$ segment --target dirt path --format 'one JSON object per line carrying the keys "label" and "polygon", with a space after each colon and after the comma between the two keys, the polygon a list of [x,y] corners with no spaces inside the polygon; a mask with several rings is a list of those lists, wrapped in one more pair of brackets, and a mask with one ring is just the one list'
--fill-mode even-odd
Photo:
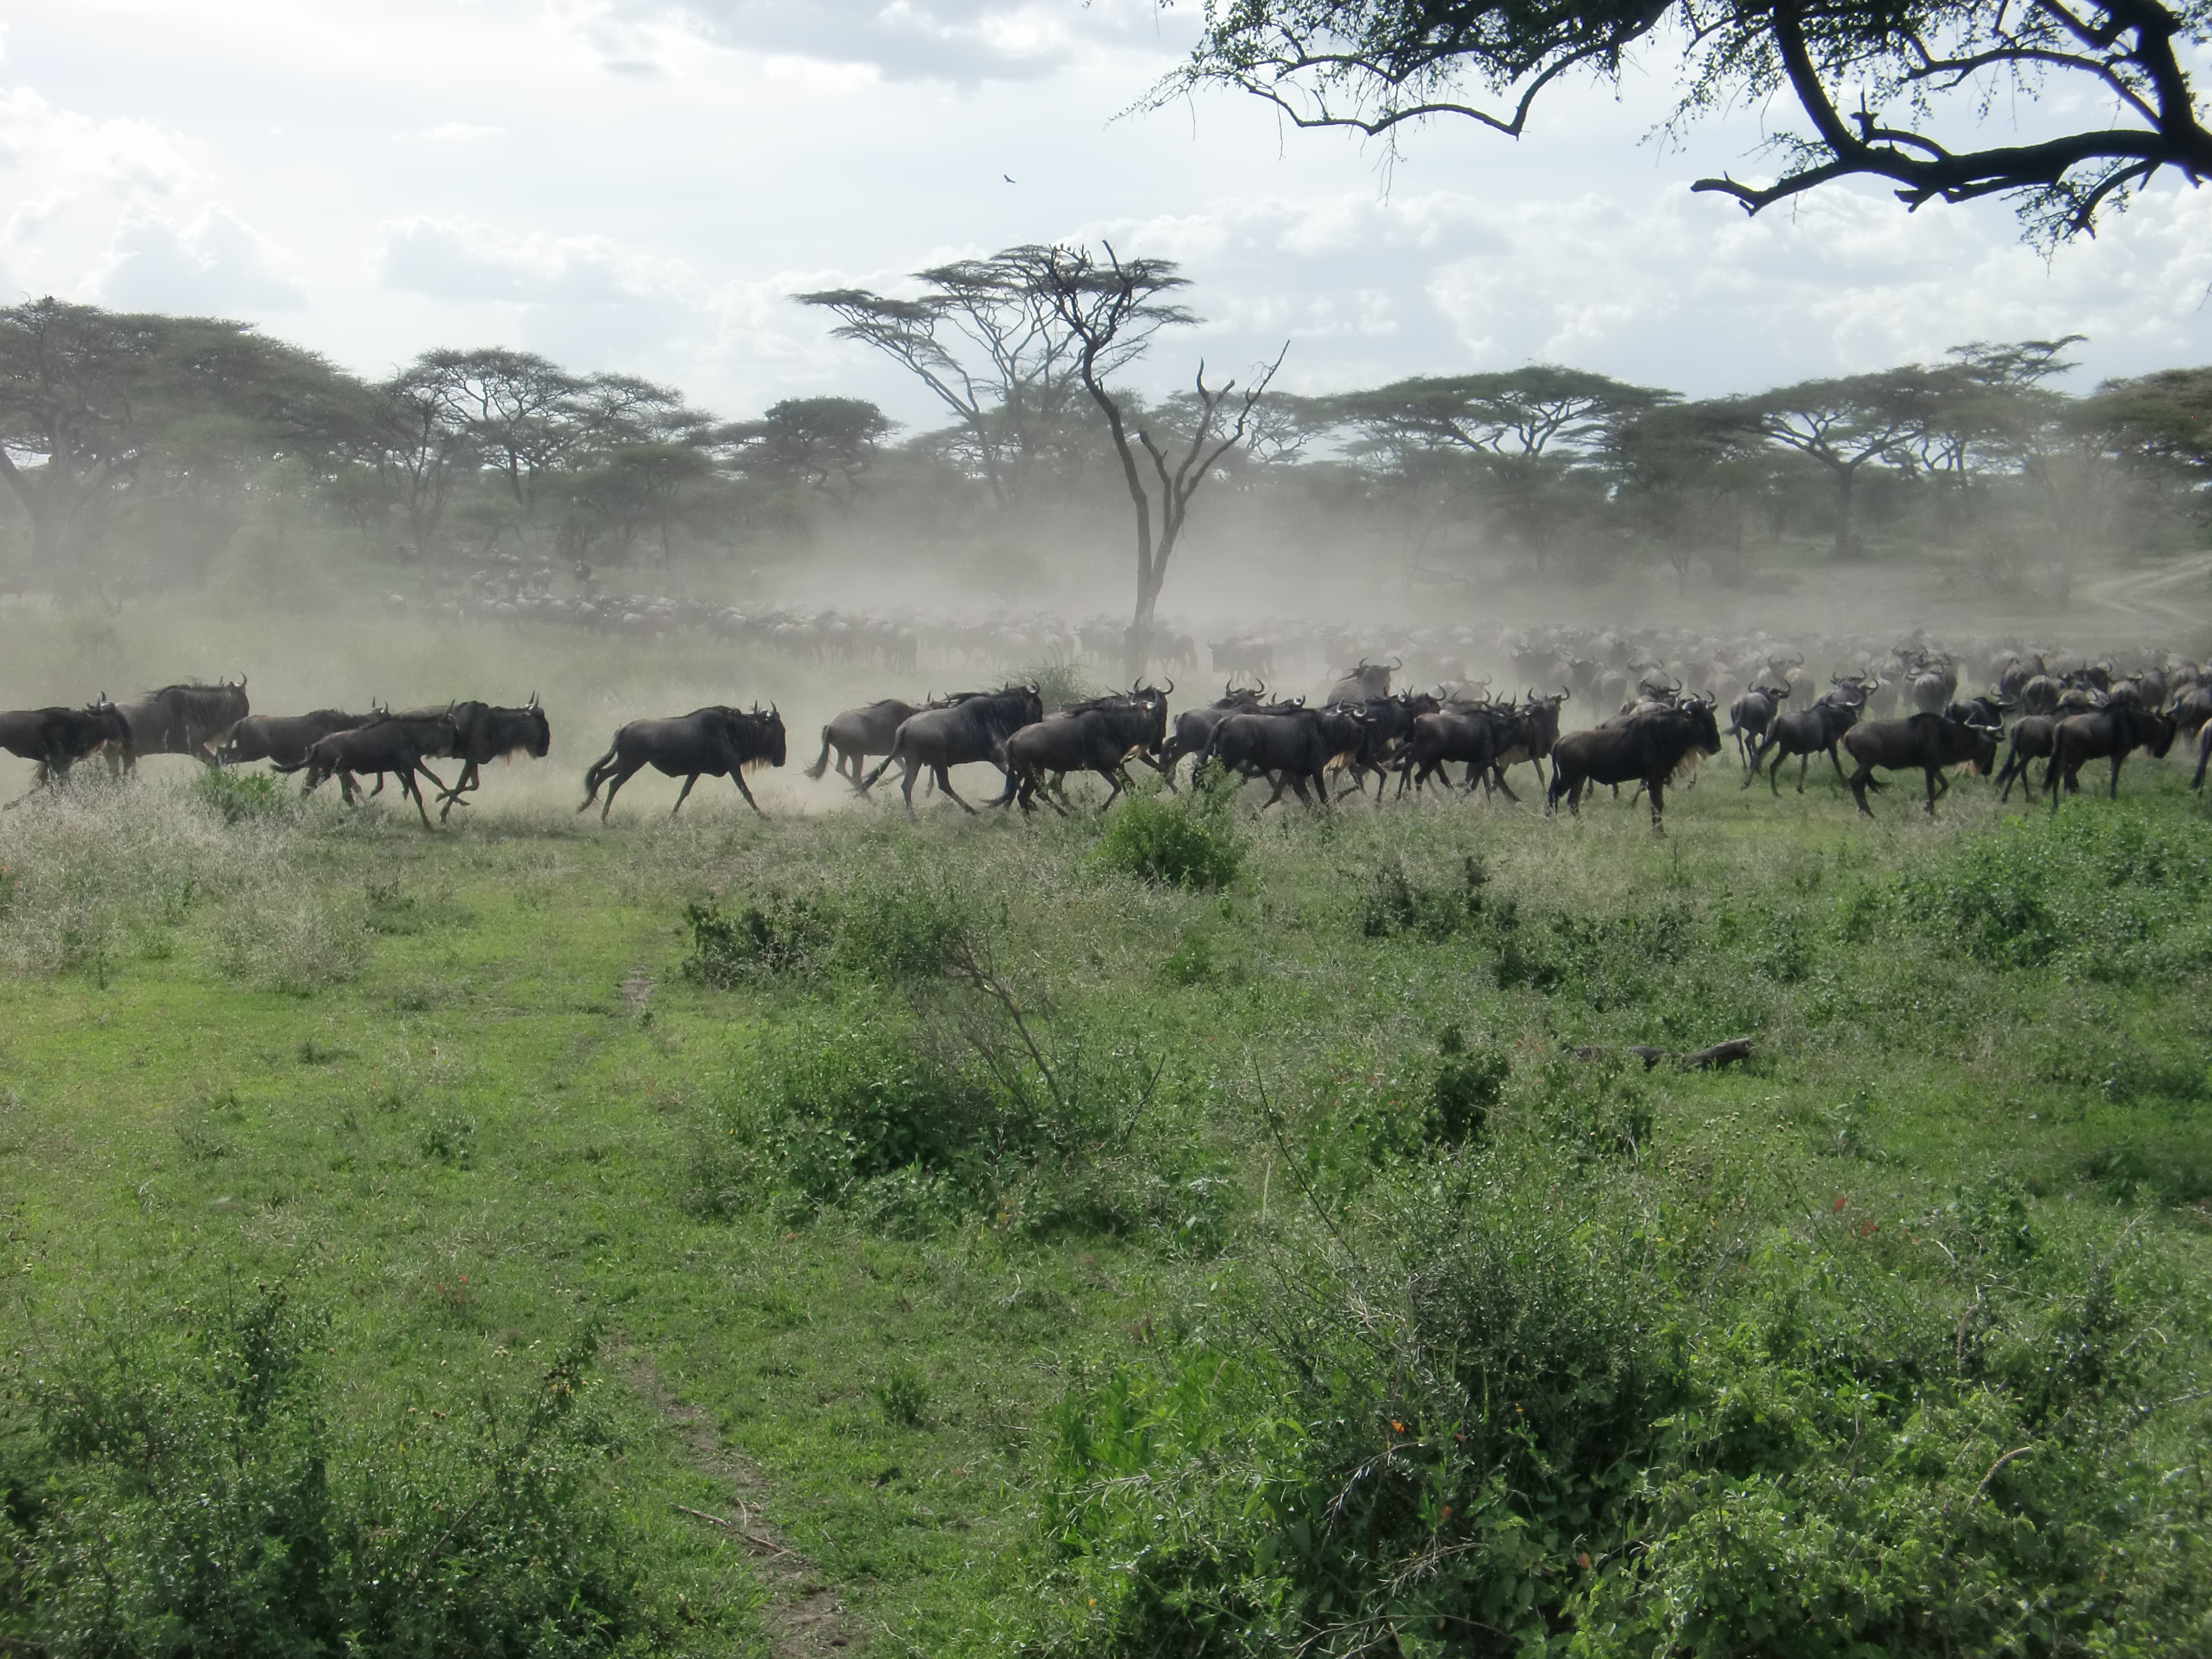
{"label": "dirt path", "polygon": [[756,1574],[769,1595],[763,1619],[775,1659],[816,1659],[857,1653],[860,1646],[843,1604],[812,1561],[793,1551],[758,1510],[768,1489],[758,1470],[741,1455],[721,1443],[712,1421],[703,1411],[671,1392],[647,1356],[634,1355],[631,1375],[641,1394],[677,1428],[696,1467],[722,1485],[728,1496],[714,1508],[683,1510],[697,1524],[721,1530],[751,1553]]}
{"label": "dirt path", "polygon": [[[2165,562],[2151,569],[2114,576],[2086,586],[2081,596],[2087,602],[2117,612],[2136,623],[2170,625],[2176,621],[2194,630],[2212,627],[2212,605],[2208,605],[2205,590],[2212,577],[2212,554],[2197,554]],[[2181,603],[2175,590],[2181,590],[2188,603]]]}

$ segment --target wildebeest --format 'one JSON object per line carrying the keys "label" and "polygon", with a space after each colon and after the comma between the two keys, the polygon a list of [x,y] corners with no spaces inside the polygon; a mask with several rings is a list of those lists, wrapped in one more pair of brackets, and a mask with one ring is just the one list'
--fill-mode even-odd
{"label": "wildebeest", "polygon": [[131,731],[129,748],[110,748],[111,760],[124,772],[134,770],[137,756],[150,754],[189,755],[213,769],[219,764],[215,748],[228,740],[235,726],[251,712],[243,675],[236,683],[171,684],[119,707]]}
{"label": "wildebeest", "polygon": [[76,763],[111,743],[127,754],[131,744],[131,731],[122,711],[104,697],[81,709],[57,706],[0,714],[0,748],[37,764],[33,788],[65,781]]}
{"label": "wildebeest", "polygon": [[965,811],[975,811],[951,788],[948,770],[952,766],[992,761],[994,750],[1015,732],[1042,719],[1044,713],[1037,685],[1011,685],[994,692],[965,694],[943,707],[920,710],[898,727],[890,753],[858,787],[865,794],[894,763],[902,766],[902,795],[909,816],[913,813],[912,795],[915,782],[925,770],[932,775],[937,787]]}
{"label": "wildebeest", "polygon": [[1158,767],[1170,788],[1174,788],[1176,771],[1182,758],[1202,755],[1215,727],[1231,714],[1255,712],[1261,708],[1267,691],[1264,680],[1254,690],[1241,689],[1231,683],[1224,684],[1224,696],[1206,708],[1184,710],[1175,717],[1172,732],[1162,748]]}
{"label": "wildebeest", "polygon": [[2173,720],[2130,702],[2115,702],[2102,709],[2069,716],[2059,721],[2053,736],[2053,752],[2044,779],[2055,812],[2058,805],[2062,782],[2067,793],[2078,793],[2078,770],[2088,760],[2107,757],[2110,761],[2110,799],[2117,799],[2118,776],[2126,757],[2138,747],[2147,750],[2154,757],[2163,757],[2171,748],[2176,729]]}
{"label": "wildebeest", "polygon": [[1108,780],[1111,788],[1100,811],[1104,811],[1128,783],[1124,765],[1134,755],[1157,753],[1166,735],[1167,693],[1149,685],[1134,687],[1130,693],[1098,699],[1058,712],[1009,735],[994,756],[1009,777],[1009,793],[994,805],[1015,799],[1026,812],[1041,791],[1048,804],[1064,815],[1065,810],[1046,786],[1047,776],[1087,769]]}
{"label": "wildebeest", "polygon": [[357,804],[356,781],[361,775],[377,774],[380,790],[384,775],[397,774],[403,793],[416,804],[425,830],[432,828],[419,781],[426,775],[441,793],[446,785],[425,763],[426,760],[450,753],[457,729],[450,714],[441,710],[434,714],[379,714],[359,726],[328,734],[311,744],[300,762],[276,763],[278,772],[306,771],[303,793],[311,793],[332,775],[339,777],[343,798],[348,805]]}
{"label": "wildebeest", "polygon": [[588,769],[585,776],[587,793],[577,811],[586,811],[606,787],[601,821],[605,823],[618,789],[635,773],[649,764],[665,775],[685,779],[671,816],[675,817],[701,775],[728,776],[750,806],[764,817],[745,781],[744,771],[757,765],[782,766],[786,762],[787,734],[779,712],[774,708],[764,713],[756,707],[749,712],[726,706],[707,706],[679,717],[630,722],[617,731],[609,750]]}
{"label": "wildebeest", "polygon": [[1470,790],[1497,760],[1498,726],[1489,709],[1461,703],[1452,703],[1415,718],[1399,754],[1400,795],[1403,794],[1409,781],[1417,796],[1432,776],[1448,787],[1451,781],[1443,767],[1455,761],[1467,766],[1466,782]]}
{"label": "wildebeest", "polygon": [[228,742],[216,755],[221,764],[240,764],[265,760],[281,763],[302,763],[311,745],[327,735],[362,726],[374,716],[326,708],[296,716],[249,715],[238,721]]}
{"label": "wildebeest", "polygon": [[898,726],[919,711],[915,706],[896,699],[884,699],[867,706],[842,711],[822,727],[822,753],[804,775],[818,781],[829,768],[832,749],[836,750],[836,769],[842,777],[858,787],[867,758],[890,753]]}
{"label": "wildebeest", "polygon": [[480,787],[480,766],[520,753],[543,759],[550,750],[550,724],[534,690],[525,706],[520,708],[495,706],[475,701],[459,702],[448,710],[455,723],[455,738],[448,754],[465,763],[452,789],[444,791],[441,822],[447,820],[454,805],[470,804],[461,798]]}
{"label": "wildebeest", "polygon": [[1782,703],[1790,696],[1793,687],[1784,685],[1753,684],[1731,702],[1729,708],[1730,725],[1725,735],[1734,737],[1739,746],[1740,759],[1749,768],[1751,746],[1764,738]]}
{"label": "wildebeest", "polygon": [[[1505,779],[1508,767],[1525,763],[1534,767],[1540,788],[1546,784],[1544,762],[1558,741],[1561,706],[1570,696],[1565,689],[1551,696],[1539,696],[1532,686],[1527,700],[1516,708],[1510,704],[1493,704],[1487,713],[1493,728],[1494,749],[1486,787],[1493,787],[1517,803],[1520,799]],[[1477,775],[1470,772],[1467,787],[1472,790]]]}
{"label": "wildebeest", "polygon": [[1273,712],[1233,714],[1216,726],[1203,757],[1249,777],[1271,775],[1277,781],[1266,805],[1273,805],[1287,786],[1308,806],[1328,804],[1326,774],[1330,766],[1358,756],[1369,729],[1366,716],[1357,706],[1337,706],[1319,709],[1296,708]]}
{"label": "wildebeest", "polygon": [[2027,715],[2016,721],[2011,729],[2007,759],[1995,779],[2000,787],[1999,801],[2008,801],[2014,784],[2024,781],[2028,764],[2036,757],[2049,761],[2053,752],[2053,740],[2058,720],[2055,714]]}
{"label": "wildebeest", "polygon": [[1722,743],[1712,702],[1702,697],[1638,714],[1620,726],[1610,725],[1561,738],[1552,750],[1553,773],[1546,806],[1549,815],[1563,797],[1578,817],[1580,795],[1586,785],[1639,782],[1650,796],[1653,830],[1663,835],[1663,789],[1667,781],[1692,753],[1718,754]]}
{"label": "wildebeest", "polygon": [[1842,736],[1842,746],[1853,755],[1858,767],[1846,781],[1861,814],[1872,817],[1866,798],[1867,789],[1887,787],[1873,775],[1877,767],[1888,770],[1923,769],[1927,782],[1926,810],[1933,816],[1936,797],[1949,787],[1944,768],[1965,763],[1978,773],[1987,774],[1994,763],[1998,734],[1991,729],[1923,713],[1905,719],[1856,725]]}
{"label": "wildebeest", "polygon": [[1402,665],[1402,659],[1384,665],[1372,663],[1362,657],[1358,665],[1334,684],[1325,700],[1327,703],[1364,703],[1389,696],[1392,674]]}
{"label": "wildebeest", "polygon": [[1771,754],[1773,757],[1768,768],[1771,793],[1778,794],[1779,767],[1794,754],[1802,760],[1796,791],[1802,793],[1811,753],[1826,751],[1839,781],[1845,781],[1837,746],[1844,734],[1856,724],[1875,682],[1837,677],[1830,690],[1805,710],[1776,715],[1769,726],[1767,737],[1753,752],[1750,769],[1743,787],[1749,787]]}

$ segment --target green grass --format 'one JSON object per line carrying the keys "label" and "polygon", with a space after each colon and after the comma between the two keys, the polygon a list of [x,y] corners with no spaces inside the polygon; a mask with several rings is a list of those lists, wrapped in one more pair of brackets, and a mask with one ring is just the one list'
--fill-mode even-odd
{"label": "green grass", "polygon": [[[1022,1640],[1096,1651],[1198,1650],[1164,1607],[1243,1606],[1267,1522],[1222,1493],[1242,1471],[1276,1492],[1334,1469],[1310,1425],[1367,1395],[1302,1395],[1284,1358],[1306,1344],[1349,1375],[1428,1352],[1413,1334],[1370,1350],[1338,1319],[1361,1263],[1414,1262],[1414,1223],[1474,1239],[1448,1272],[1512,1285],[1510,1234],[1525,1223],[1586,1300],[1604,1354],[1644,1353],[1626,1285],[1672,1310],[1685,1377],[1762,1379],[1814,1442],[1847,1444],[1850,1414],[1805,1393],[1873,1376],[1874,1354],[1944,1353],[1975,1294],[2039,1331],[2123,1239],[2142,1267],[2115,1294],[2159,1400],[2189,1395],[2203,1364],[2212,1159],[2212,1018],[2200,994],[2212,937],[2212,829],[2173,765],[2130,767],[2122,801],[2000,815],[1984,783],[1961,782],[1931,825],[1894,791],[1869,825],[1837,788],[1739,794],[1725,766],[1670,799],[1666,841],[1625,805],[1548,824],[1532,809],[1236,812],[1241,855],[1213,890],[1115,866],[1097,821],[860,811],[772,822],[700,796],[673,826],[643,811],[611,829],[497,796],[432,836],[382,804],[358,815],[193,789],[154,766],[144,787],[1,823],[0,1161],[16,1395],[101,1344],[176,1348],[198,1314],[271,1282],[326,1321],[313,1375],[324,1414],[349,1431],[534,1385],[550,1353],[597,1329],[601,1503],[643,1577],[635,1645],[676,1652],[759,1651],[827,1586],[849,1639],[893,1652],[1002,1654]],[[1156,1523],[1111,1492],[1162,1494],[1164,1531],[1249,1576],[1243,1589],[1121,1570]],[[1735,1072],[1625,1071],[1559,1058],[1572,1045],[1689,1049],[1747,1034],[1756,1056]],[[2164,1408],[2130,1444],[2201,1495],[2203,1405]],[[2040,1242],[2036,1263],[1959,1278],[1941,1257],[2013,1216]],[[1858,1332],[1815,1364],[1778,1335],[1783,1307]],[[1107,1430],[1143,1419],[1195,1437],[1173,1477],[1156,1426],[1141,1456]],[[805,1561],[793,1570],[734,1535],[738,1504]],[[1253,1428],[1266,1400],[1310,1414],[1296,1447]],[[748,919],[702,972],[699,915]],[[1281,1324],[1288,1261],[1314,1313],[1296,1332]],[[1591,1590],[1575,1607],[1630,1629],[1641,1616]],[[1307,1613],[1294,1598],[1251,1619],[1279,1634]],[[1699,1434],[1731,1433],[1708,1391]]]}

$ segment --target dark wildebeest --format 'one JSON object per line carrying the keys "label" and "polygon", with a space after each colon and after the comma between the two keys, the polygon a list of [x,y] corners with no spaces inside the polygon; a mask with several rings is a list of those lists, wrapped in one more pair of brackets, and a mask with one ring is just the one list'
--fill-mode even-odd
{"label": "dark wildebeest", "polygon": [[1403,795],[1409,779],[1417,797],[1432,776],[1448,788],[1452,780],[1443,769],[1449,762],[1465,764],[1468,789],[1496,763],[1498,724],[1489,709],[1462,703],[1450,703],[1436,712],[1416,716],[1399,757],[1400,794]]}
{"label": "dark wildebeest", "polygon": [[1753,684],[1732,702],[1729,708],[1730,726],[1724,735],[1734,737],[1738,744],[1741,761],[1749,768],[1751,746],[1764,738],[1782,703],[1793,693],[1791,686]]}
{"label": "dark wildebeest", "polygon": [[2110,758],[2110,798],[2117,800],[2118,780],[2125,757],[2138,747],[2161,759],[2171,749],[2176,730],[2173,720],[2130,702],[2115,701],[2105,708],[2068,717],[2059,722],[2053,738],[2053,754],[2045,773],[2045,787],[2051,794],[2053,812],[2057,809],[2062,781],[2067,793],[2078,793],[2078,769],[2091,758]]}
{"label": "dark wildebeest", "polygon": [[150,754],[189,755],[213,769],[219,765],[215,747],[228,742],[236,725],[251,712],[243,675],[238,682],[214,684],[179,684],[164,687],[120,708],[131,732],[128,751],[110,747],[111,763],[122,772],[134,771],[137,756]]}
{"label": "dark wildebeest", "polygon": [[1112,787],[1099,811],[1104,811],[1129,783],[1124,767],[1131,757],[1157,753],[1166,736],[1167,694],[1156,687],[1139,686],[1127,694],[1103,698],[1058,712],[1009,735],[994,756],[1011,780],[1008,799],[1017,799],[1024,811],[1033,811],[1033,801],[1042,791],[1048,804],[1065,816],[1065,809],[1045,783],[1048,774],[1062,778],[1070,771],[1090,770],[1106,779]]}
{"label": "dark wildebeest", "polygon": [[1717,755],[1723,744],[1711,701],[1701,696],[1674,707],[1661,707],[1636,715],[1626,723],[1571,734],[1559,739],[1552,750],[1553,775],[1547,794],[1547,816],[1563,797],[1577,817],[1582,791],[1589,784],[1639,783],[1650,796],[1653,830],[1663,835],[1663,788],[1669,777],[1693,754]]}
{"label": "dark wildebeest", "polygon": [[1324,702],[1364,704],[1389,696],[1391,675],[1403,665],[1401,659],[1388,665],[1373,664],[1362,657],[1357,666],[1341,678],[1332,687]]}
{"label": "dark wildebeest", "polygon": [[1842,737],[1857,724],[1873,686],[1868,680],[1838,678],[1827,692],[1805,710],[1777,715],[1771,722],[1766,738],[1753,752],[1750,771],[1742,787],[1750,787],[1770,753],[1773,757],[1768,770],[1771,793],[1778,794],[1779,767],[1793,754],[1802,761],[1797,791],[1802,793],[1811,754],[1826,751],[1840,782],[1845,780],[1837,748]]}
{"label": "dark wildebeest", "polygon": [[111,743],[127,754],[131,744],[131,731],[122,711],[104,697],[82,709],[55,706],[30,710],[0,713],[0,749],[38,763],[33,788],[64,781],[75,763]]}
{"label": "dark wildebeest", "polygon": [[618,788],[647,764],[684,781],[671,816],[675,817],[701,775],[728,776],[750,806],[764,817],[745,781],[744,771],[758,765],[783,766],[787,757],[786,729],[775,708],[763,714],[757,706],[749,712],[725,706],[708,706],[677,718],[631,722],[617,730],[608,751],[591,766],[585,775],[587,794],[577,811],[586,811],[606,786],[601,820],[605,823]]}
{"label": "dark wildebeest", "polygon": [[1231,714],[1256,712],[1261,708],[1267,688],[1263,680],[1255,690],[1244,690],[1225,683],[1224,697],[1206,708],[1185,710],[1175,717],[1173,732],[1163,747],[1158,766],[1170,789],[1175,787],[1175,774],[1182,757],[1201,756],[1216,726]]}
{"label": "dark wildebeest", "polygon": [[[1506,770],[1511,765],[1526,763],[1534,767],[1540,788],[1546,785],[1544,761],[1559,741],[1560,708],[1570,694],[1564,690],[1554,696],[1540,696],[1531,688],[1527,700],[1516,708],[1508,704],[1494,704],[1488,712],[1493,726],[1494,750],[1485,792],[1492,787],[1516,803],[1520,799],[1506,781]],[[1466,784],[1471,792],[1477,779],[1471,772]]]}
{"label": "dark wildebeest", "polygon": [[1275,789],[1263,808],[1278,801],[1287,786],[1309,806],[1328,804],[1326,774],[1330,766],[1358,756],[1367,732],[1367,720],[1357,706],[1334,706],[1322,709],[1291,708],[1280,711],[1231,714],[1215,727],[1200,764],[1211,760],[1248,777],[1273,775]]}
{"label": "dark wildebeest", "polygon": [[2016,721],[2011,729],[2007,759],[1995,779],[2000,786],[2000,801],[2008,801],[2010,790],[2015,783],[2024,781],[2028,765],[2035,757],[2049,761],[2053,752],[2053,740],[2058,720],[2056,715],[2027,715]]}
{"label": "dark wildebeest", "polygon": [[1941,714],[1917,714],[1905,719],[1856,725],[1841,738],[1843,747],[1853,755],[1858,767],[1846,781],[1861,814],[1872,817],[1866,798],[1867,789],[1887,787],[1873,775],[1877,767],[1890,770],[1923,769],[1927,785],[1926,807],[1932,817],[1937,796],[1950,787],[1943,769],[1964,763],[1978,774],[1987,775],[1995,762],[1998,733],[1990,728],[1951,720]]}
{"label": "dark wildebeest", "polygon": [[343,798],[349,805],[357,804],[357,777],[372,773],[378,775],[380,790],[386,774],[397,774],[402,792],[416,804],[425,830],[432,829],[419,779],[426,776],[441,793],[446,788],[441,780],[424,763],[426,759],[450,754],[456,728],[451,714],[441,711],[434,714],[380,714],[359,726],[328,734],[312,744],[300,762],[276,763],[277,772],[306,771],[303,793],[311,793],[333,775],[339,777]]}
{"label": "dark wildebeest", "polygon": [[324,709],[297,716],[248,715],[239,721],[228,744],[216,756],[222,764],[241,764],[264,760],[296,765],[303,763],[311,746],[324,737],[362,726],[375,716],[349,714],[338,709]]}
{"label": "dark wildebeest", "polygon": [[465,763],[452,790],[444,791],[441,822],[447,820],[454,805],[471,804],[461,798],[480,787],[480,766],[520,753],[544,759],[550,750],[550,724],[533,690],[527,703],[520,708],[493,706],[475,700],[456,703],[450,709],[457,732],[450,754]]}
{"label": "dark wildebeest", "polygon": [[1012,685],[995,692],[965,694],[944,707],[920,710],[898,727],[890,753],[858,787],[865,794],[894,763],[902,767],[902,794],[909,816],[913,813],[912,793],[916,780],[926,771],[932,775],[937,787],[968,813],[975,811],[951,787],[950,767],[992,761],[994,750],[1017,731],[1042,719],[1043,711],[1037,685]]}
{"label": "dark wildebeest", "polygon": [[867,757],[889,754],[898,727],[919,711],[917,707],[896,699],[884,699],[870,705],[839,713],[822,728],[822,751],[816,763],[804,770],[805,777],[819,780],[829,768],[833,748],[836,750],[836,768],[840,776],[858,787]]}
{"label": "dark wildebeest", "polygon": [[2212,722],[2200,727],[2197,736],[2198,758],[2191,781],[2191,789],[2201,789],[2204,781],[2209,763],[2212,763]]}

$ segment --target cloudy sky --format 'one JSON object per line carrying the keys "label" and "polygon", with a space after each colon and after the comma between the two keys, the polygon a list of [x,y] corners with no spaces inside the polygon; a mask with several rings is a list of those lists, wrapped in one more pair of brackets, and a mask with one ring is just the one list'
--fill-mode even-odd
{"label": "cloudy sky", "polygon": [[1285,380],[1310,392],[1401,376],[1559,361],[1701,395],[1929,357],[1965,340],[2086,332],[2083,380],[2212,359],[2212,192],[2164,185],[2100,238],[2045,262],[2021,245],[2003,207],[1906,213],[1876,191],[1833,191],[1756,220],[1686,185],[1705,172],[1758,173],[1754,115],[1699,130],[1680,154],[1644,141],[1668,104],[1662,76],[1559,95],[1520,144],[1463,129],[1419,132],[1394,169],[1351,137],[1285,131],[1255,101],[1224,94],[1157,113],[1116,118],[1186,45],[1193,8],[1109,0],[78,0],[15,11],[0,41],[0,292],[246,317],[371,374],[438,345],[514,343],[582,368],[621,368],[675,382],[713,410],[743,415],[786,395],[855,391],[911,419],[929,416],[912,392],[787,298],[797,289],[888,284],[925,264],[1023,241],[1109,236],[1121,251],[1182,260],[1206,325],[1163,346],[1149,374],[1182,376],[1199,356],[1237,369],[1291,342]]}

